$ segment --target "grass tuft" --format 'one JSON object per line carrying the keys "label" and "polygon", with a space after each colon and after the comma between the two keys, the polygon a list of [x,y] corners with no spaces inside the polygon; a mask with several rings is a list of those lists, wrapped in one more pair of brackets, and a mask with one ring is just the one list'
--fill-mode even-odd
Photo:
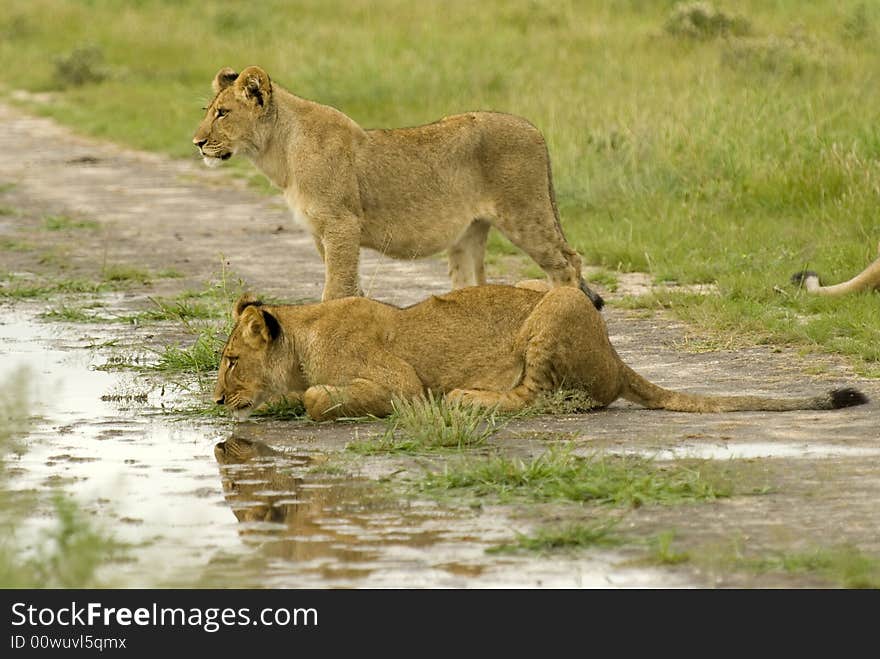
{"label": "grass tuft", "polygon": [[151,279],[150,273],[145,270],[133,266],[115,265],[108,265],[103,268],[101,275],[103,280],[109,282],[136,282],[146,285],[150,283]]}
{"label": "grass tuft", "polygon": [[665,31],[674,36],[705,40],[724,36],[748,34],[751,30],[751,26],[748,20],[741,16],[730,15],[714,7],[711,3],[703,1],[695,2],[679,2],[673,8],[665,24]]}
{"label": "grass tuft", "polygon": [[54,63],[54,81],[59,88],[78,87],[88,84],[101,82],[106,79],[108,74],[102,49],[96,46],[85,46],[77,48],[66,54],[55,58]]}
{"label": "grass tuft", "polygon": [[607,547],[621,544],[623,540],[612,533],[617,524],[616,521],[601,520],[590,524],[571,524],[560,527],[539,529],[532,534],[517,534],[515,542],[498,545],[488,548],[486,553],[510,553],[519,551],[542,552],[583,549],[595,547]]}
{"label": "grass tuft", "polygon": [[100,227],[99,223],[93,220],[78,219],[64,215],[49,215],[43,218],[43,225],[46,230],[53,231],[57,231],[77,229],[96,229]]}
{"label": "grass tuft", "polygon": [[692,559],[688,552],[674,550],[672,545],[675,535],[671,530],[660,534],[651,540],[651,552],[648,562],[659,565],[676,565],[688,562]]}
{"label": "grass tuft", "polygon": [[120,558],[127,546],[96,529],[85,514],[75,502],[58,491],[52,495],[52,506],[57,520],[55,526],[45,534],[38,555],[27,563],[31,585],[36,584],[40,587],[55,588],[80,588],[98,585],[97,572],[102,565]]}
{"label": "grass tuft", "polygon": [[804,551],[790,552],[779,552],[756,558],[739,558],[737,565],[757,572],[819,573],[841,587],[848,588],[864,588],[875,589],[880,588],[880,559],[866,554],[853,546],[839,546],[832,548],[816,548]]}
{"label": "grass tuft", "polygon": [[200,331],[192,345],[185,347],[173,345],[166,346],[159,356],[157,363],[153,366],[153,370],[166,372],[199,374],[218,370],[220,353],[226,340],[226,334],[220,329],[213,327],[207,327]]}
{"label": "grass tuft", "polygon": [[125,548],[110,536],[98,531],[77,504],[59,491],[54,491],[48,501],[55,523],[41,538],[35,554],[22,544],[16,533],[43,503],[42,494],[16,496],[8,490],[7,455],[12,452],[21,453],[27,449],[22,440],[28,432],[33,419],[30,415],[31,397],[28,388],[30,376],[27,370],[22,369],[12,373],[0,385],[0,489],[4,494],[0,499],[0,588],[80,588],[100,585],[97,573],[101,566],[122,556]]}
{"label": "grass tuft", "polygon": [[534,414],[567,415],[584,413],[604,407],[582,390],[572,390],[562,388],[540,395],[535,402],[531,404],[527,410],[517,416],[525,416]]}
{"label": "grass tuft", "polygon": [[504,425],[493,410],[448,401],[445,397],[435,398],[430,391],[426,397],[407,400],[393,400],[393,411],[385,420],[386,427],[383,433],[375,439],[351,442],[346,449],[363,454],[388,453],[414,453],[450,449],[459,450],[481,446]]}

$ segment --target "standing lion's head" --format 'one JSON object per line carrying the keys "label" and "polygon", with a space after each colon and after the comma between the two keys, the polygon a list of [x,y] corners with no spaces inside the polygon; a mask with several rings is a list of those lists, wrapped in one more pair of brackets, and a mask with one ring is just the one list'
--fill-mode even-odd
{"label": "standing lion's head", "polygon": [[267,115],[272,103],[272,83],[264,70],[257,66],[251,66],[238,73],[228,67],[222,68],[216,75],[212,84],[215,96],[206,109],[206,113],[193,138],[193,142],[198,149],[206,165],[213,167],[237,153],[254,154],[260,149],[261,120]]}

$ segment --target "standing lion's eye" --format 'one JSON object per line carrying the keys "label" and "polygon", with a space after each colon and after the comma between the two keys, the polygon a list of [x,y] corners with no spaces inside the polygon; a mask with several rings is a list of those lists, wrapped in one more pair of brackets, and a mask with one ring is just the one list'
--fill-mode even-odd
{"label": "standing lion's eye", "polygon": [[219,108],[216,110],[216,114],[217,118],[221,118],[225,116],[229,113],[229,110],[224,108]]}
{"label": "standing lion's eye", "polygon": [[229,357],[229,356],[226,358],[227,362],[227,369],[232,370],[235,366],[237,362],[237,357]]}

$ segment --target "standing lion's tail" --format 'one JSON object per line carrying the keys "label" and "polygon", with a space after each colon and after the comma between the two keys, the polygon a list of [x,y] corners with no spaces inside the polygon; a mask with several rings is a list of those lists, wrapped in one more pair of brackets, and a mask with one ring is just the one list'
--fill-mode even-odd
{"label": "standing lion's tail", "polygon": [[851,388],[834,389],[822,395],[811,397],[785,399],[757,396],[725,396],[690,394],[672,391],[652,383],[624,364],[625,386],[622,397],[651,409],[664,409],[672,411],[708,413],[740,411],[770,411],[825,410],[843,408],[868,403],[868,398],[858,390]]}

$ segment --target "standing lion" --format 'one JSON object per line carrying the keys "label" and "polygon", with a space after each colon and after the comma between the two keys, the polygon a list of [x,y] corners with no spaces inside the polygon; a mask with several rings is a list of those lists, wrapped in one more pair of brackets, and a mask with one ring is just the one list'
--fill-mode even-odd
{"label": "standing lion", "polygon": [[193,139],[207,165],[214,166],[236,154],[247,156],[284,194],[296,220],[310,231],[325,265],[324,300],[361,294],[358,275],[359,250],[362,245],[400,259],[419,258],[447,250],[453,289],[485,283],[484,256],[488,232],[493,226],[536,261],[553,285],[580,287],[600,309],[602,298],[587,287],[581,276],[581,259],[564,238],[555,201],[548,150],[541,133],[522,117],[492,112],[473,112],[451,116],[430,124],[410,128],[366,130],[337,109],[301,98],[272,82],[264,70],[253,65],[238,73],[227,67],[220,70],[213,81],[214,97]]}

